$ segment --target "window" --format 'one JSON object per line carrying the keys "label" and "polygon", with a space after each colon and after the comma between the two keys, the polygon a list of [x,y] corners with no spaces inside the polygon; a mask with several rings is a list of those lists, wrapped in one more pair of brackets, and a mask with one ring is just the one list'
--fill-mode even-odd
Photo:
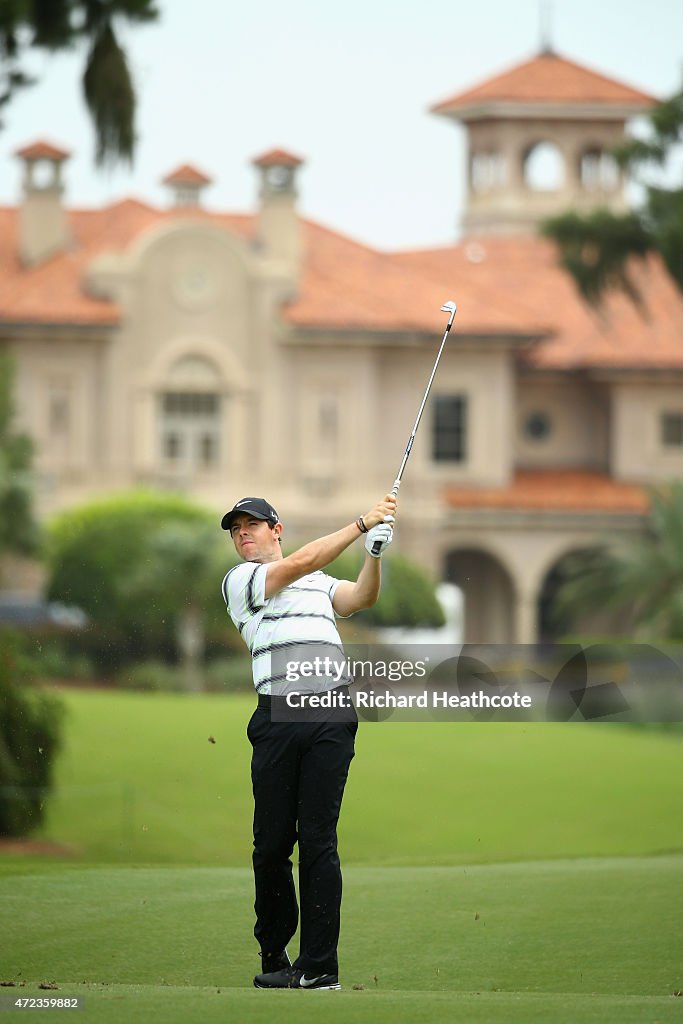
{"label": "window", "polygon": [[40,447],[51,469],[64,468],[71,463],[76,442],[78,381],[55,377],[46,381],[44,414],[41,429]]}
{"label": "window", "polygon": [[221,397],[216,393],[197,391],[167,391],[160,396],[161,451],[163,460],[187,471],[199,468],[209,468],[219,464],[221,423]]}
{"label": "window", "polygon": [[177,393],[171,392],[163,395],[164,412],[168,414],[177,414],[191,417],[205,414],[214,415],[218,406],[218,398],[217,394],[197,393],[192,392],[186,393],[181,392]]}
{"label": "window", "polygon": [[49,428],[51,433],[62,434],[67,434],[69,431],[70,419],[70,397],[68,392],[63,392],[57,391],[50,394],[49,417]]}
{"label": "window", "polygon": [[175,204],[178,206],[195,206],[199,205],[199,188],[194,185],[177,185],[175,189]]}
{"label": "window", "polygon": [[507,179],[507,169],[504,156],[496,151],[480,151],[472,154],[470,162],[470,182],[473,191],[478,193],[491,191],[505,186]]}
{"label": "window", "polygon": [[326,442],[333,444],[336,440],[337,434],[337,419],[338,413],[336,397],[328,395],[321,398],[319,405],[319,430],[321,438]]}
{"label": "window", "polygon": [[661,441],[664,446],[669,447],[683,447],[683,413],[673,412],[666,412],[661,415]]}
{"label": "window", "polygon": [[293,179],[293,169],[285,165],[272,165],[265,170],[265,180],[272,191],[283,191],[291,186]]}
{"label": "window", "polygon": [[199,455],[201,463],[206,466],[214,465],[217,461],[217,455],[218,449],[216,436],[207,433],[200,438],[199,447]]}
{"label": "window", "polygon": [[524,156],[523,163],[523,174],[525,185],[533,191],[555,191],[562,187],[565,175],[563,157],[557,145],[549,142],[541,142],[528,149]]}
{"label": "window", "polygon": [[585,150],[581,156],[579,167],[581,183],[585,189],[593,191],[598,190],[614,191],[619,185],[619,169],[613,156],[596,147]]}
{"label": "window", "polygon": [[58,173],[58,163],[50,159],[43,159],[34,162],[29,166],[30,170],[30,180],[32,185],[36,188],[42,190],[50,189],[58,183],[57,179]]}
{"label": "window", "polygon": [[433,434],[432,454],[435,461],[440,462],[464,462],[466,458],[466,435],[467,401],[466,396],[460,395],[438,395],[434,401]]}
{"label": "window", "polygon": [[542,441],[547,439],[550,435],[552,431],[552,422],[548,414],[542,411],[534,411],[529,414],[524,423],[524,432],[527,438],[533,441]]}
{"label": "window", "polygon": [[178,359],[169,369],[164,390],[158,396],[158,441],[161,462],[175,473],[190,474],[195,471],[205,471],[218,466],[221,460],[221,440],[225,407],[222,378],[213,362],[197,354],[187,354]]}
{"label": "window", "polygon": [[181,438],[175,433],[169,432],[164,435],[163,442],[163,446],[164,456],[171,461],[178,459],[181,453]]}

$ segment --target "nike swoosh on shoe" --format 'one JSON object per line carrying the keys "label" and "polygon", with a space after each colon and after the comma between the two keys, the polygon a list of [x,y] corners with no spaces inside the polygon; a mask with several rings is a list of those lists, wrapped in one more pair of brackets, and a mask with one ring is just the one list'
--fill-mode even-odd
{"label": "nike swoosh on shoe", "polygon": [[[336,981],[334,977],[329,975],[322,975],[311,978],[307,978],[303,973],[299,980],[299,987],[315,989],[340,989],[341,985]],[[318,985],[318,982],[324,982],[328,978],[330,983]]]}

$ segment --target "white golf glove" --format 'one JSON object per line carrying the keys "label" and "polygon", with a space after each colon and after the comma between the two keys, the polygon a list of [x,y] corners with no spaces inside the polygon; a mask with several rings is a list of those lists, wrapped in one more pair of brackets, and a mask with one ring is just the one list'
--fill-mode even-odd
{"label": "white golf glove", "polygon": [[[368,532],[365,541],[365,548],[372,557],[379,558],[384,552],[393,539],[393,527],[392,525],[393,517],[388,517],[392,522],[387,522],[379,524],[371,528]],[[379,550],[376,553],[373,548],[377,542],[380,542]]]}

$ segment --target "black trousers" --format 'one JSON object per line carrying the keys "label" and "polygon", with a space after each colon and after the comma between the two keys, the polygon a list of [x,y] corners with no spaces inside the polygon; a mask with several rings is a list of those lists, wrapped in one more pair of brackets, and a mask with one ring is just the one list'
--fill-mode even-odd
{"label": "black trousers", "polygon": [[300,954],[293,965],[309,973],[338,973],[337,948],[339,938],[342,885],[336,830],[350,762],[353,758],[357,721],[338,722],[322,721],[272,722],[270,709],[258,706],[247,725],[247,734],[253,748],[251,770],[255,805],[253,857],[256,923],[253,933],[264,952],[282,952],[295,933],[299,916],[291,858],[296,841],[299,848],[299,893],[301,908]]}

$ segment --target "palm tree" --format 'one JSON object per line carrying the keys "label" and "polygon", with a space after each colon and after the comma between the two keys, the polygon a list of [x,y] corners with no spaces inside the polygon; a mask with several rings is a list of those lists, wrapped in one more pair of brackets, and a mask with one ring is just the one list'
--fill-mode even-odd
{"label": "palm tree", "polygon": [[675,641],[683,639],[683,481],[675,481],[666,486],[651,491],[651,505],[645,532],[640,536],[618,545],[606,545],[588,554],[584,554],[568,567],[567,578],[558,591],[557,602],[560,613],[569,615],[575,621],[586,613],[602,609],[625,613],[634,626],[637,640],[647,639]]}

